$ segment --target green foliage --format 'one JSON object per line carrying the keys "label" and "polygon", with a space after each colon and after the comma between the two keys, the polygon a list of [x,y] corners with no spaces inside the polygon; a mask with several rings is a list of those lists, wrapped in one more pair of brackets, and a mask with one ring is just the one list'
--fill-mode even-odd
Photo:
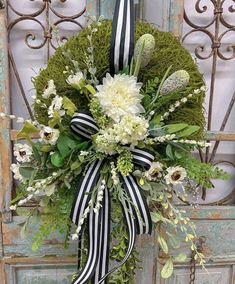
{"label": "green foliage", "polygon": [[[153,26],[147,23],[136,22],[136,37],[137,41],[143,34],[152,34],[156,42],[156,46],[151,61],[146,68],[140,71],[139,79],[143,84],[144,89],[148,84],[149,80],[155,80],[155,78],[162,78],[170,64],[172,63],[171,74],[180,69],[186,70],[190,76],[189,86],[179,93],[173,93],[167,96],[161,97],[154,105],[155,113],[164,113],[174,101],[178,100],[204,84],[202,76],[199,72],[197,66],[191,57],[190,53],[186,49],[182,47],[180,43],[172,34],[156,30]],[[67,57],[63,56],[63,51],[60,47],[49,61],[48,67],[41,71],[40,75],[35,80],[35,86],[37,93],[37,98],[40,99],[44,89],[47,84],[48,80],[54,80],[58,93],[62,96],[66,96],[71,99],[78,109],[83,108],[87,109],[87,99],[76,90],[69,86],[66,82],[67,75],[62,72],[66,66],[73,70],[74,68],[73,64]],[[102,79],[109,70],[109,55],[111,31],[111,21],[104,21],[100,27],[97,27],[97,32],[93,34],[93,42],[95,66],[97,67],[97,78],[101,81]],[[204,124],[203,105],[204,93],[200,95],[191,99],[179,110],[173,113],[169,117],[169,123],[180,123],[184,122],[193,125],[197,125],[202,128],[194,137],[201,137],[203,132]],[[72,58],[77,61],[80,69],[82,70],[86,69],[86,64],[84,59],[84,55],[89,44],[87,37],[90,33],[90,29],[85,29],[76,36],[71,38],[65,45],[65,49],[70,51]],[[42,123],[46,124],[47,120],[47,110],[39,108],[39,106],[35,105],[36,118]]]}
{"label": "green foliage", "polygon": [[92,115],[99,127],[103,128],[107,125],[108,121],[108,119],[105,115],[100,105],[98,100],[94,98],[94,99],[91,100],[89,104],[89,108],[92,114]]}
{"label": "green foliage", "polygon": [[220,179],[225,180],[230,178],[230,175],[217,167],[213,166],[212,165],[207,163],[203,163],[192,156],[184,156],[179,162],[187,171],[189,179],[193,180],[199,185],[204,188],[211,189],[209,188],[214,188],[214,186],[211,180],[216,179]]}
{"label": "green foliage", "polygon": [[133,156],[131,152],[127,150],[125,150],[121,152],[117,160],[117,168],[120,173],[125,176],[126,176],[132,172],[134,166],[132,162],[133,158]]}

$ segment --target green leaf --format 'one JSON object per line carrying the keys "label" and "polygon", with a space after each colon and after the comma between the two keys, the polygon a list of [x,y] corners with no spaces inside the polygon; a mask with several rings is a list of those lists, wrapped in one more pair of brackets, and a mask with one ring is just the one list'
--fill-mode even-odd
{"label": "green leaf", "polygon": [[56,167],[62,167],[63,165],[63,159],[60,154],[59,152],[56,152],[52,154],[51,157],[51,163]]}
{"label": "green leaf", "polygon": [[179,138],[186,137],[192,136],[191,135],[200,130],[200,127],[195,125],[196,126],[189,126],[185,129],[182,131],[177,133],[177,137]]}
{"label": "green leaf", "polygon": [[77,107],[75,105],[68,97],[64,96],[63,99],[63,106],[66,111],[67,114],[72,117],[76,111],[77,109]]}
{"label": "green leaf", "polygon": [[97,92],[93,86],[89,84],[90,85],[86,85],[85,88],[93,95],[95,95]]}
{"label": "green leaf", "polygon": [[167,253],[168,255],[168,246],[166,242],[163,237],[159,236],[158,237],[158,242],[160,245],[160,246],[166,255]]}
{"label": "green leaf", "polygon": [[27,179],[31,179],[34,175],[36,171],[35,168],[28,166],[20,166],[19,171],[22,176]]}
{"label": "green leaf", "polygon": [[169,143],[166,148],[166,153],[167,157],[168,157],[172,160],[174,160],[174,155],[172,147]]}
{"label": "green leaf", "polygon": [[58,112],[56,110],[53,114],[53,118],[49,120],[48,124],[49,126],[49,127],[53,128],[60,122],[61,118]]}
{"label": "green leaf", "polygon": [[160,125],[161,118],[161,114],[155,114],[152,120],[151,119],[151,124],[156,125]]}
{"label": "green leaf", "polygon": [[73,163],[72,163],[71,167],[70,167],[72,171],[76,170],[77,169],[81,166],[81,162],[78,160],[77,160]]}
{"label": "green leaf", "polygon": [[183,123],[181,124],[170,124],[163,127],[165,130],[166,128],[167,133],[172,134],[180,131],[188,127],[188,124],[183,124]]}
{"label": "green leaf", "polygon": [[62,158],[64,158],[69,155],[70,151],[71,153],[71,148],[69,146],[70,138],[63,134],[62,133],[59,137],[59,138],[57,142],[57,147]]}
{"label": "green leaf", "polygon": [[187,258],[187,255],[183,253],[180,254],[176,257],[174,259],[175,262],[186,262]]}
{"label": "green leaf", "polygon": [[173,262],[171,258],[169,259],[168,259],[161,271],[161,274],[162,278],[166,279],[170,277],[172,275],[173,271]]}
{"label": "green leaf", "polygon": [[172,248],[176,249],[180,248],[180,241],[176,236],[169,233],[167,233],[167,234],[169,238],[169,244]]}
{"label": "green leaf", "polygon": [[155,212],[151,212],[151,218],[154,223],[157,223],[161,221],[161,217],[160,214],[159,214]]}
{"label": "green leaf", "polygon": [[32,124],[26,121],[24,124],[23,128],[19,131],[17,135],[17,139],[22,139],[29,138],[30,133],[31,134],[34,134],[39,133],[39,130]]}
{"label": "green leaf", "polygon": [[41,151],[47,153],[51,151],[52,150],[52,146],[48,144],[44,144],[46,145],[42,145],[40,149]]}

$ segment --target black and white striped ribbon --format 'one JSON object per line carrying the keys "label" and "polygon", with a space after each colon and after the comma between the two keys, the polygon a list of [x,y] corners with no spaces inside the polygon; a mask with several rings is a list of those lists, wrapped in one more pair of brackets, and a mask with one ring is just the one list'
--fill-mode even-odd
{"label": "black and white striped ribbon", "polygon": [[110,70],[112,74],[118,73],[124,69],[130,64],[132,57],[134,53],[134,36],[135,32],[134,29],[135,25],[134,10],[134,0],[117,0],[114,15],[113,22],[111,43],[110,56]]}
{"label": "black and white striped ribbon", "polygon": [[[119,265],[108,272],[109,254],[109,246],[110,224],[111,219],[110,212],[111,210],[109,193],[107,188],[105,188],[104,197],[102,204],[102,210],[95,214],[92,207],[90,210],[89,217],[89,246],[87,263],[72,284],[83,284],[90,280],[95,284],[106,284],[106,280],[109,275],[115,271],[126,262],[132,252],[137,234],[151,234],[152,228],[152,223],[148,207],[142,191],[132,175],[126,176],[121,175],[120,178],[124,189],[128,197],[128,201],[123,197],[122,203],[125,219],[127,224],[129,239],[128,247],[126,255]],[[78,187],[71,213],[71,219],[76,225],[80,225],[86,209],[90,200],[92,191],[96,188],[100,176],[100,172],[105,161],[101,160],[95,160],[89,167],[85,176],[80,179]],[[90,114],[84,113],[76,113],[71,122],[71,128],[74,133],[88,139],[99,130]],[[149,169],[154,159],[154,155],[151,151],[143,149],[137,149],[127,148],[133,153],[133,162],[147,169]]]}

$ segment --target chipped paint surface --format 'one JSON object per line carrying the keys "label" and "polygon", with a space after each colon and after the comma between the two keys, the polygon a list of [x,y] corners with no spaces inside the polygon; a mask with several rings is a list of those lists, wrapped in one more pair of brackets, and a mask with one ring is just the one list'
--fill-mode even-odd
{"label": "chipped paint surface", "polygon": [[[2,121],[1,119],[0,124],[0,173],[1,171],[0,180],[0,213],[5,209],[9,208],[9,205],[11,193],[11,175],[9,170],[11,161],[10,141],[9,130],[9,121]],[[8,60],[7,43],[5,23],[5,17],[4,10],[0,10],[0,71],[0,112],[4,112],[9,113],[10,105],[9,95],[8,80]]]}

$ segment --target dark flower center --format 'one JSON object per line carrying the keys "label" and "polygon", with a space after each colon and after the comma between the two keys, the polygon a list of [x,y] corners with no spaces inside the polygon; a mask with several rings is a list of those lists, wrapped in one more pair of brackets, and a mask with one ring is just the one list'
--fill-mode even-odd
{"label": "dark flower center", "polygon": [[181,177],[181,172],[179,171],[177,171],[171,175],[172,180],[175,181],[179,180]]}
{"label": "dark flower center", "polygon": [[24,151],[19,151],[20,156],[23,157],[26,155],[26,151],[22,150]]}
{"label": "dark flower center", "polygon": [[46,132],[45,131],[44,136],[46,140],[50,140],[52,137],[52,133],[48,133]]}

